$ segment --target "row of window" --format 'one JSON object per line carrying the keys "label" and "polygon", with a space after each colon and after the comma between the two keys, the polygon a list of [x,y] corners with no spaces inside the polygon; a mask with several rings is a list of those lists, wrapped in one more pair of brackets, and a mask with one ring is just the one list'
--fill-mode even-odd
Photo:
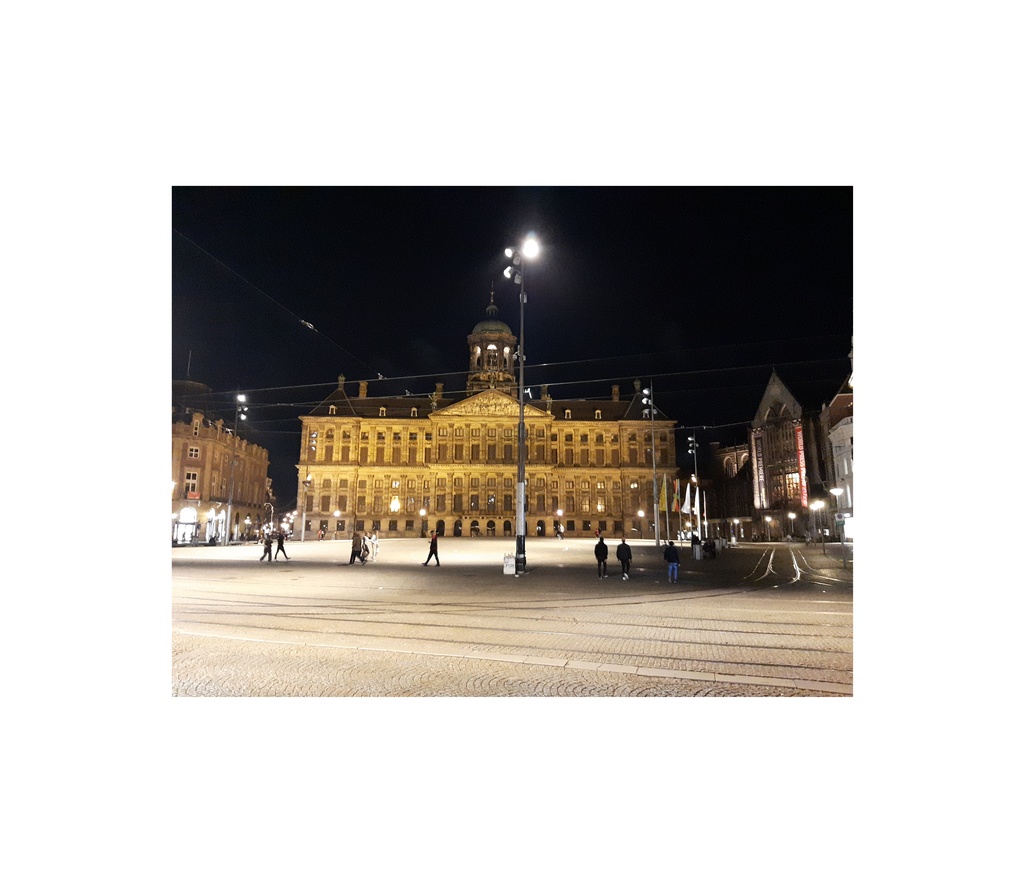
{"label": "row of window", "polygon": [[[479,521],[474,519],[469,524],[468,528],[471,536],[480,536],[482,526],[487,536],[495,536],[498,525],[494,520],[488,520],[482,525]],[[387,522],[387,532],[397,533],[401,523],[405,533],[413,533],[419,530],[414,519],[392,519]],[[369,519],[369,527],[366,519],[359,518],[352,522],[354,531],[363,532],[368,530],[380,533],[382,529],[383,519]],[[333,528],[336,539],[347,533],[348,519],[336,519]],[[583,519],[579,525],[583,533],[588,534],[594,529],[594,523],[588,519]],[[332,529],[329,519],[319,519],[319,528],[325,535],[331,533]],[[505,520],[501,525],[504,536],[513,536],[513,521]],[[577,531],[577,522],[573,518],[564,522],[564,529],[571,534]],[[540,536],[546,534],[547,526],[544,521],[538,521],[534,529],[535,533]],[[461,519],[456,519],[453,525],[453,531],[456,536],[462,536],[463,525]],[[614,534],[618,536],[622,534],[624,521],[612,521]],[[602,534],[608,531],[608,523],[605,519],[596,522],[597,528]],[[306,519],[305,530],[310,533],[313,529],[313,519]],[[632,523],[634,529],[639,529],[641,525],[635,519]],[[443,531],[444,521],[436,524]],[[552,526],[558,526],[557,518]]]}
{"label": "row of window", "polygon": [[[481,487],[496,488],[498,479],[492,476],[485,479],[475,476],[470,476],[467,481],[464,476],[454,476],[452,481],[455,487],[462,487],[466,484],[473,488]],[[539,488],[549,487],[554,490],[558,490],[560,486],[560,479],[552,479],[549,483],[543,476],[532,479],[528,479],[527,483]],[[399,490],[402,486],[402,479],[386,479],[378,478],[373,480],[373,490],[382,489],[387,482],[392,490]],[[433,480],[423,480],[421,486],[424,491],[429,491],[432,486],[441,489],[447,487],[447,477],[439,477]],[[592,486],[598,490],[604,490],[608,483],[603,480],[581,480],[578,487],[582,490],[590,490]],[[324,477],[317,486],[323,490],[330,490],[333,486],[331,477]],[[563,481],[561,486],[565,489],[572,490],[576,489],[576,482],[573,478]],[[355,482],[357,489],[364,490],[370,487],[368,479],[360,479]],[[404,485],[409,489],[415,489],[419,483],[419,479],[407,478]],[[348,489],[350,483],[348,478],[340,478],[337,483],[339,489]],[[506,488],[513,488],[513,478],[504,476],[501,484]],[[616,492],[620,491],[621,483],[617,480],[610,483],[612,488]],[[634,480],[629,487],[636,488],[638,483]]]}
{"label": "row of window", "polygon": [[[309,433],[310,444],[321,441],[325,443],[335,443],[335,429],[325,429],[321,440],[321,430],[311,429]],[[439,426],[436,431],[439,438],[462,438],[466,437],[466,427],[457,426],[452,428]],[[559,432],[536,427],[533,433],[534,440],[548,440],[556,444],[559,440]],[[482,438],[485,432],[487,438],[498,438],[498,430],[495,426],[484,429],[472,426],[469,430],[469,438]],[[400,430],[376,430],[375,438],[378,443],[384,442],[390,433],[393,442],[397,443],[402,441],[403,435]],[[511,439],[516,438],[516,431],[511,427],[504,427],[501,431],[501,437]],[[562,441],[572,444],[575,440],[575,431],[569,430],[562,433]],[[341,442],[351,442],[353,434],[350,430],[341,430],[340,435]],[[582,444],[590,444],[590,432],[580,432],[578,441]],[[419,442],[419,431],[410,431],[407,439],[414,444]],[[594,442],[599,445],[605,444],[605,433],[599,432],[595,434]],[[359,433],[359,441],[366,442],[370,441],[370,430],[364,430]],[[627,442],[632,443],[637,442],[639,435],[635,430],[627,434]],[[609,443],[613,445],[619,444],[619,434],[613,433],[608,438]],[[660,431],[659,438],[660,443],[666,443],[668,439],[668,432]],[[433,440],[433,432],[423,432],[423,440],[429,442]]]}
{"label": "row of window", "polygon": [[[373,496],[368,510],[366,495],[356,495],[355,511],[360,513],[369,511],[376,515],[388,512],[417,512],[421,509],[441,513],[448,511],[449,494],[439,493],[433,499],[428,496],[420,498],[410,496],[403,499],[398,496],[386,497],[382,495]],[[593,511],[599,513],[608,511],[607,498],[601,494],[593,498],[590,494],[579,495],[569,494],[565,496],[538,494],[532,497],[534,507],[528,494],[525,499],[525,510],[540,512],[563,510],[569,512],[589,513]],[[450,495],[451,512],[482,511],[513,513],[515,508],[513,494],[465,494],[456,492]],[[306,512],[348,512],[349,496],[344,494],[335,497],[326,495],[316,496],[309,493],[306,497]]]}

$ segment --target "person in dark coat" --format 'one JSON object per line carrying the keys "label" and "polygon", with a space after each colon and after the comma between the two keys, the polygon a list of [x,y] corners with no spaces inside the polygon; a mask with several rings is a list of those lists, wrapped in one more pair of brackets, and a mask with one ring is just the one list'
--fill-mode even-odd
{"label": "person in dark coat", "polygon": [[436,531],[432,531],[431,535],[428,558],[423,564],[423,566],[427,566],[433,557],[435,561],[435,566],[439,566],[438,550],[437,545],[437,536]]}
{"label": "person in dark coat", "polygon": [[264,551],[260,561],[267,560],[267,563],[271,563],[272,559],[273,543],[273,537],[269,531],[264,533],[264,538],[263,542],[264,546]]}
{"label": "person in dark coat", "polygon": [[595,546],[595,555],[597,562],[599,578],[607,578],[607,568],[608,548],[603,538],[599,536],[598,542]]}
{"label": "person in dark coat", "polygon": [[620,563],[622,570],[622,576],[623,580],[629,580],[629,572],[632,555],[630,546],[626,542],[624,536],[616,550],[616,556]]}
{"label": "person in dark coat", "polygon": [[283,554],[287,561],[289,557],[286,552],[284,546],[284,531],[280,531],[276,533],[277,544],[274,557],[276,561],[277,555]]}
{"label": "person in dark coat", "polygon": [[349,565],[353,565],[357,559],[361,560],[362,548],[362,539],[358,530],[353,533]]}
{"label": "person in dark coat", "polygon": [[678,583],[679,552],[673,541],[669,540],[668,544],[665,548],[663,554],[668,566],[668,578],[670,583]]}

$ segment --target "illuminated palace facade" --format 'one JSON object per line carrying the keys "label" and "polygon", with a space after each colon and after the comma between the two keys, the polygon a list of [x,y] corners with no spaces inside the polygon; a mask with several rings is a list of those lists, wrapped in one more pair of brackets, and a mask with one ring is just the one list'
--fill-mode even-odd
{"label": "illuminated palace facade", "polygon": [[[515,492],[518,458],[519,401],[514,366],[517,339],[498,317],[492,294],[486,317],[468,334],[469,366],[465,391],[449,397],[439,382],[430,396],[375,397],[370,394],[371,382],[359,381],[352,396],[342,375],[335,390],[307,416],[303,416],[298,491],[300,535],[348,536],[354,531],[377,530],[381,536],[423,536],[432,529],[445,536],[515,536]],[[560,527],[567,536],[640,531],[652,536],[653,478],[677,473],[673,421],[651,418],[636,380],[632,395],[622,398],[616,385],[605,400],[556,400],[542,384],[539,398],[528,400],[523,408],[526,431],[526,536],[554,535]],[[656,462],[650,460],[653,433]]]}

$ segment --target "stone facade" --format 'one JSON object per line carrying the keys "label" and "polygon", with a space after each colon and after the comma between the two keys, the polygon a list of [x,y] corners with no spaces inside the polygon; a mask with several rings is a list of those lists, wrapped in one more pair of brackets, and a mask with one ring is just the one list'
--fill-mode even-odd
{"label": "stone facade", "polygon": [[[516,337],[497,317],[492,298],[487,317],[468,337],[470,358],[466,392],[447,398],[440,383],[431,396],[372,396],[369,381],[360,381],[354,396],[342,375],[335,390],[307,416],[303,416],[298,488],[299,536],[348,536],[355,530],[377,530],[380,536],[424,536],[434,529],[444,536],[515,536],[515,502],[518,455],[519,401],[513,370]],[[650,418],[637,380],[633,396],[622,398],[616,385],[607,399],[561,400],[552,398],[542,384],[540,398],[526,400],[523,411],[526,431],[526,536],[553,536],[560,527],[566,536],[593,536],[595,532],[652,536],[653,476],[650,438],[655,434],[658,482],[676,473],[674,421]]]}
{"label": "stone facade", "polygon": [[[175,402],[172,423],[172,544],[223,544],[228,534],[228,509],[230,504],[230,540],[237,541],[256,534],[268,513],[267,504],[273,501],[268,475],[269,457],[267,450],[241,439],[226,426],[223,419],[210,420],[209,390],[199,383],[175,384]],[[195,406],[206,406],[207,414]],[[180,389],[190,387],[183,396]]]}

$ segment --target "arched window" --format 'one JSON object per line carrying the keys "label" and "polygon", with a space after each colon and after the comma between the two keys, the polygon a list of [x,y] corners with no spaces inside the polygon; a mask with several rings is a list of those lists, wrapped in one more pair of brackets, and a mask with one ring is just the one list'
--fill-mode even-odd
{"label": "arched window", "polygon": [[564,419],[572,419],[572,413],[570,409],[565,409],[564,412]]}
{"label": "arched window", "polygon": [[386,417],[386,407],[383,406],[379,408],[379,416],[382,417]]}
{"label": "arched window", "polygon": [[598,420],[602,419],[602,411],[599,409],[595,409],[594,419]]}

